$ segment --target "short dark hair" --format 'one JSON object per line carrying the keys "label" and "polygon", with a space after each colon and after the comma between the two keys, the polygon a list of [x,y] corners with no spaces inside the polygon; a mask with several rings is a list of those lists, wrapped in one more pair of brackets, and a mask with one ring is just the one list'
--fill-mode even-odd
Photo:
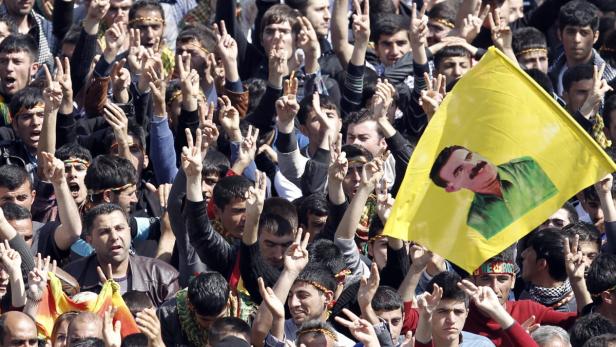
{"label": "short dark hair", "polygon": [[214,203],[219,209],[224,210],[227,205],[234,199],[240,199],[244,200],[247,193],[252,184],[245,176],[227,176],[220,179],[215,186],[213,190],[213,199]]}
{"label": "short dark hair", "polygon": [[[335,292],[337,285],[335,278],[330,269],[327,268],[321,264],[310,264],[303,270],[297,278],[295,282],[299,281],[309,283],[316,283],[330,291]],[[316,289],[321,290],[320,287]]]}
{"label": "short dark hair", "polygon": [[516,57],[519,55],[524,53],[524,51],[531,49],[546,49],[547,54],[547,43],[545,35],[539,30],[533,27],[525,27],[517,29],[513,32],[512,48]]}
{"label": "short dark hair", "polygon": [[563,204],[562,209],[566,210],[568,212],[568,216],[571,223],[575,223],[579,221],[579,216],[574,205],[568,201]]}
{"label": "short dark hair", "polygon": [[559,31],[561,31],[567,26],[574,26],[583,27],[590,26],[593,32],[597,32],[599,25],[599,11],[597,7],[591,3],[584,0],[574,0],[562,6],[559,13],[558,18]]}
{"label": "short dark hair", "polygon": [[437,70],[439,70],[442,61],[447,58],[454,57],[466,57],[470,61],[472,57],[471,52],[462,46],[458,45],[450,45],[452,46],[447,46],[435,53],[434,58],[434,65]]}
{"label": "short dark hair", "polygon": [[[299,104],[300,108],[297,114],[297,119],[301,125],[305,125],[308,120],[309,115],[315,110],[312,105],[313,93],[305,96]],[[338,106],[335,102],[334,99],[327,95],[319,95],[320,105],[322,109],[335,110],[339,118],[340,116],[340,112]]]}
{"label": "short dark hair", "polygon": [[278,236],[293,234],[297,231],[298,225],[298,220],[296,208],[292,203],[285,199],[278,197],[273,197],[265,200],[263,210],[259,222],[259,233],[266,231]]}
{"label": "short dark hair", "polygon": [[309,4],[309,0],[286,0],[285,3],[290,7],[301,12],[303,16],[304,14],[305,16],[305,10],[308,6]]}
{"label": "short dark hair", "polygon": [[271,7],[264,13],[260,23],[259,34],[259,39],[262,39],[263,32],[268,25],[277,24],[287,21],[290,25],[293,32],[295,34],[299,32],[299,25],[298,19],[300,15],[299,11],[296,10],[287,5],[283,4],[279,4]]}
{"label": "short dark hair", "polygon": [[591,64],[581,64],[572,67],[566,70],[562,77],[563,89],[566,93],[570,89],[573,83],[578,82],[582,80],[592,80],[594,75],[594,66]]}
{"label": "short dark hair", "polygon": [[134,333],[124,337],[122,340],[121,347],[147,347],[148,345],[148,339],[146,335],[142,333]]}
{"label": "short dark hair", "polygon": [[463,302],[467,308],[469,304],[469,297],[463,290],[458,287],[457,283],[461,281],[461,277],[457,273],[450,271],[443,271],[433,277],[429,283],[427,288],[431,291],[435,283],[443,290],[442,300],[447,299]]}
{"label": "short dark hair", "polygon": [[178,43],[187,43],[191,41],[197,41],[204,48],[210,52],[214,51],[216,47],[216,37],[212,30],[204,26],[197,23],[190,23],[183,28],[178,34],[176,41]]}
{"label": "short dark hair", "polygon": [[407,36],[409,35],[408,30],[410,23],[408,19],[400,15],[392,13],[384,13],[378,17],[372,27],[372,40],[377,46],[380,39],[382,35],[390,36],[395,34],[401,31],[407,31]]}
{"label": "short dark hair", "polygon": [[26,208],[12,202],[6,202],[2,208],[6,220],[10,221],[30,219],[32,218],[31,212]]}
{"label": "short dark hair", "polygon": [[397,290],[391,287],[387,286],[380,286],[376,291],[372,300],[371,305],[374,311],[393,311],[399,309],[404,312],[403,302],[401,297]]}
{"label": "short dark hair", "polygon": [[[367,107],[355,112],[350,112],[348,116],[344,119],[344,128],[347,129],[352,124],[358,124],[369,121],[372,121],[376,123],[376,121],[371,111]],[[377,124],[376,130],[377,128],[377,133],[380,138],[384,137],[384,134]]]}
{"label": "short dark hair", "polygon": [[98,216],[103,215],[107,215],[117,211],[121,213],[125,217],[128,223],[129,218],[125,211],[119,205],[108,203],[103,203],[96,206],[87,211],[83,217],[83,234],[87,235],[91,234],[94,221]]}
{"label": "short dark hair", "polygon": [[130,290],[121,296],[123,299],[130,311],[133,316],[136,317],[136,314],[142,311],[147,308],[151,308],[155,306],[151,298],[149,297],[147,292],[140,291],[134,290]]}
{"label": "short dark hair", "polygon": [[533,232],[530,236],[526,246],[533,249],[535,251],[537,260],[541,259],[545,259],[547,263],[549,276],[558,281],[563,281],[567,279],[564,252],[564,236],[561,230],[553,228],[548,228],[542,230]]}
{"label": "short dark hair", "polygon": [[132,5],[129,11],[129,26],[131,26],[130,24],[135,18],[137,11],[145,8],[159,11],[162,19],[165,20],[165,16],[164,11],[159,1],[155,0],[138,0]]}
{"label": "short dark hair", "polygon": [[240,334],[245,336],[250,342],[251,333],[251,329],[249,325],[243,320],[239,318],[235,317],[223,317],[215,320],[211,325],[208,332],[208,341],[211,346],[215,344],[227,336],[236,334]]}
{"label": "short dark hair", "polygon": [[616,333],[607,333],[597,336],[595,336],[591,338],[584,343],[583,347],[608,347],[613,346],[616,342]]}
{"label": "short dark hair", "polygon": [[300,225],[308,226],[308,215],[311,214],[319,216],[328,216],[328,205],[327,198],[324,194],[320,193],[314,193],[307,196],[300,201],[297,209],[298,215],[298,221]]}
{"label": "short dark hair", "polygon": [[554,88],[552,82],[547,74],[546,74],[538,69],[531,69],[525,70],[528,75],[541,87],[549,94],[554,96]]}
{"label": "short dark hair", "polygon": [[608,319],[597,313],[591,313],[591,314],[584,316],[578,318],[570,331],[570,341],[573,347],[582,347],[586,341],[595,336],[611,333],[616,333],[616,326]]}
{"label": "short dark hair", "polygon": [[4,187],[10,191],[16,190],[26,182],[26,181],[30,183],[31,190],[33,189],[33,185],[30,177],[26,170],[23,167],[15,165],[4,165],[0,167],[0,187]]}
{"label": "short dark hair", "polygon": [[208,316],[218,316],[226,306],[228,301],[230,288],[226,279],[219,272],[203,272],[190,279],[187,292],[187,297],[190,303],[199,315]]}
{"label": "short dark hair", "polygon": [[103,155],[98,155],[92,162],[88,168],[86,174],[84,181],[93,202],[99,202],[104,190],[109,189],[119,188],[129,184],[136,184],[136,171],[134,166],[129,160],[119,156]]}
{"label": "short dark hair", "polygon": [[604,291],[609,290],[616,285],[616,255],[605,253],[600,253],[592,262],[588,270],[586,277],[586,283],[589,293],[592,295],[594,304],[601,304],[602,300],[600,293]]}
{"label": "short dark hair", "polygon": [[217,150],[212,148],[208,148],[207,153],[203,162],[202,175],[217,174],[219,178],[224,176],[227,172],[231,166],[228,158],[224,154]]}
{"label": "short dark hair", "polygon": [[335,276],[342,272],[347,266],[342,252],[338,246],[333,241],[326,239],[318,239],[308,245],[309,257],[309,263],[321,266],[330,270],[331,274]]}
{"label": "short dark hair", "polygon": [[13,118],[13,121],[16,121],[19,116],[20,110],[25,109],[30,109],[36,106],[36,105],[44,102],[42,91],[41,89],[37,87],[27,86],[16,93],[11,99],[9,106],[9,110]]}
{"label": "short dark hair", "polygon": [[314,319],[305,322],[301,325],[296,334],[296,340],[295,342],[298,347],[300,344],[300,340],[304,334],[311,334],[324,335],[323,331],[328,331],[335,335],[336,331],[332,325],[328,322]]}
{"label": "short dark hair", "polygon": [[438,155],[432,167],[429,175],[431,180],[439,187],[446,188],[448,183],[447,181],[441,178],[440,173],[441,170],[445,165],[453,153],[457,150],[462,149],[466,149],[465,147],[457,145],[452,145],[454,146],[444,147]]}
{"label": "short dark hair", "polygon": [[444,20],[452,25],[455,24],[458,8],[457,4],[452,2],[444,1],[446,2],[436,3],[429,11],[427,16],[431,19],[439,19]]}
{"label": "short dark hair", "polygon": [[341,152],[347,153],[346,154],[347,159],[351,160],[353,158],[361,157],[365,157],[368,163],[369,162],[373,160],[373,155],[366,149],[363,146],[354,144],[352,144],[342,145]]}
{"label": "short dark hair", "polygon": [[599,249],[601,245],[601,234],[599,230],[592,224],[581,221],[577,221],[579,222],[574,222],[566,226],[562,229],[563,234],[570,239],[574,239],[576,235],[579,236],[579,241],[583,241],[592,242],[596,244]]}
{"label": "short dark hair", "polygon": [[87,148],[83,147],[75,142],[69,142],[56,150],[55,155],[57,158],[64,161],[69,159],[72,157],[87,161],[89,163],[93,160],[90,152]]}
{"label": "short dark hair", "polygon": [[89,337],[80,339],[76,340],[70,341],[69,342],[68,346],[73,347],[104,347],[105,345],[104,341],[102,339],[94,337]]}
{"label": "short dark hair", "polygon": [[31,59],[33,63],[37,62],[38,58],[38,46],[35,39],[31,35],[27,34],[22,34],[14,33],[5,38],[0,44],[0,53],[8,54],[10,53],[25,52]]}

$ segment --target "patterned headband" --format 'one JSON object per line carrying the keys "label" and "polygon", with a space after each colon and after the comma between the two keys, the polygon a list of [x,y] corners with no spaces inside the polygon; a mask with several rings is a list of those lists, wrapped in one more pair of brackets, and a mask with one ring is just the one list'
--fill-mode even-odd
{"label": "patterned headband", "polygon": [[515,274],[515,267],[514,263],[510,262],[498,261],[494,261],[492,262],[488,262],[481,265],[478,269],[473,272],[473,276],[479,276],[485,274]]}
{"label": "patterned headband", "polygon": [[455,24],[450,21],[446,19],[440,18],[432,18],[433,21],[437,23],[441,24],[452,29],[455,28]]}
{"label": "patterned headband", "polygon": [[29,108],[24,106],[21,107],[16,113],[13,118],[16,119],[20,116],[24,114],[28,113],[28,111],[35,110],[39,109],[41,113],[43,111],[45,106],[44,102],[40,101],[36,103],[36,104]]}
{"label": "patterned headband", "polygon": [[331,338],[335,341],[338,341],[336,334],[331,331],[327,329],[321,328],[314,328],[312,329],[300,330],[297,335],[298,340],[302,335],[312,333],[325,335]]}
{"label": "patterned headband", "polygon": [[75,158],[76,159],[72,159],[64,160],[63,163],[66,164],[82,164],[86,166],[87,167],[89,166],[89,162],[88,161],[83,159]]}
{"label": "patterned headband", "polygon": [[548,52],[546,48],[528,48],[517,53],[515,56],[518,57],[522,55],[530,53],[539,52],[547,54]]}
{"label": "patterned headband", "polygon": [[119,187],[113,188],[107,188],[96,190],[88,190],[88,195],[92,195],[91,196],[99,194],[105,191],[106,190],[110,190],[115,192],[117,191],[121,191],[135,185],[134,183],[128,183],[124,185]]}
{"label": "patterned headband", "polygon": [[135,18],[129,22],[129,25],[132,25],[138,23],[142,23],[147,21],[151,21],[163,24],[166,22],[161,18],[159,17],[137,17]]}

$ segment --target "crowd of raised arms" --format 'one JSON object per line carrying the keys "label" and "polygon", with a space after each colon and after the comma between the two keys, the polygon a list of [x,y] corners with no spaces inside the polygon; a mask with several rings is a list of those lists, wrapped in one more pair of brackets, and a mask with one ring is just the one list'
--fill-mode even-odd
{"label": "crowd of raised arms", "polygon": [[[616,346],[616,186],[611,175],[580,192],[528,235],[469,273],[421,245],[382,234],[415,147],[447,93],[494,45],[538,83],[608,154],[616,152],[616,94],[616,0],[2,0],[0,12],[0,346],[189,346],[326,347],[343,346],[510,346],[575,347]],[[475,177],[481,168],[477,165],[453,174]],[[449,182],[436,171],[437,179],[449,189]],[[128,326],[136,326],[132,334],[122,333]],[[70,304],[83,310],[60,310]]]}

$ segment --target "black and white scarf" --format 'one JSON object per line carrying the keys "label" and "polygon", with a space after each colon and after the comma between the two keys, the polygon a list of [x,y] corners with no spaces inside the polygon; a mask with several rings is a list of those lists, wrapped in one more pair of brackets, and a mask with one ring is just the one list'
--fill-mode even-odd
{"label": "black and white scarf", "polygon": [[550,306],[555,304],[567,296],[572,290],[569,280],[567,279],[561,286],[549,288],[531,285],[528,291],[531,300],[535,301],[542,304],[546,306]]}

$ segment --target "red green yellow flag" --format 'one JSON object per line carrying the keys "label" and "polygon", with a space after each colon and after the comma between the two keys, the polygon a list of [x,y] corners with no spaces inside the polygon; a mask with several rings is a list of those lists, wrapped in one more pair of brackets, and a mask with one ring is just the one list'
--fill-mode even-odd
{"label": "red green yellow flag", "polygon": [[615,164],[597,144],[560,105],[515,64],[494,48],[490,48],[481,61],[464,76],[447,96],[428,125],[412,156],[385,230],[386,235],[419,243],[469,272],[473,271],[486,260],[514,243],[540,224],[574,195],[616,169]]}
{"label": "red green yellow flag", "polygon": [[48,285],[44,292],[42,300],[39,305],[36,319],[36,323],[40,334],[50,339],[55,319],[63,313],[71,311],[87,311],[95,313],[103,317],[105,311],[110,305],[117,308],[114,318],[114,322],[118,320],[122,322],[122,336],[124,337],[131,334],[140,332],[132,315],[121,296],[119,284],[112,280],[106,281],[96,299],[84,302],[76,302],[73,300],[62,291],[62,285],[60,281],[54,274],[50,272]]}

